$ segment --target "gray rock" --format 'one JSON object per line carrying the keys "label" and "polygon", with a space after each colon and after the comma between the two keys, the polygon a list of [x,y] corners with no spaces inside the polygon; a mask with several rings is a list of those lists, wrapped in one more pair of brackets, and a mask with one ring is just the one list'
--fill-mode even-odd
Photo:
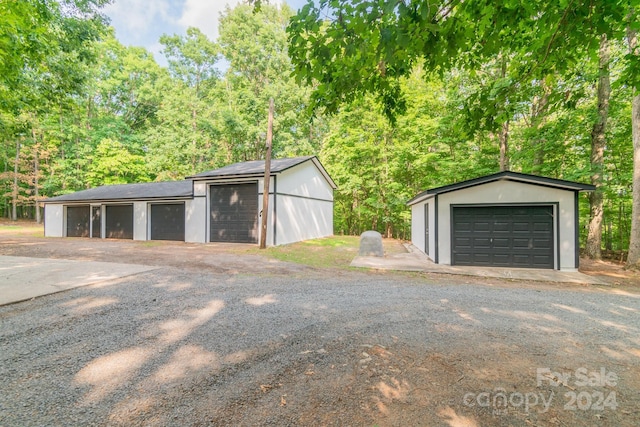
{"label": "gray rock", "polygon": [[384,256],[384,252],[382,244],[382,237],[380,233],[376,231],[366,231],[360,235],[360,239],[359,256],[373,256],[382,257]]}

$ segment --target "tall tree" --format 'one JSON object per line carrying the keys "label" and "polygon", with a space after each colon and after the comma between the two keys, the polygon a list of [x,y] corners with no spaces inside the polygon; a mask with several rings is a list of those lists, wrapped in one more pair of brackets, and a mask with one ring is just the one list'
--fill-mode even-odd
{"label": "tall tree", "polygon": [[[23,204],[37,207],[40,187],[39,175],[41,150],[48,145],[41,130],[41,119],[52,108],[73,103],[73,98],[82,92],[87,78],[86,67],[96,60],[93,48],[94,42],[100,39],[106,20],[98,9],[107,2],[103,0],[70,0],[52,1],[26,0],[22,2],[3,2],[0,6],[0,22],[4,33],[0,43],[1,70],[0,77],[0,131],[6,150],[15,152],[15,164],[23,164],[20,170],[15,169],[13,178],[14,210],[18,199]],[[32,156],[31,160],[23,159],[26,154]],[[14,140],[21,140],[20,144],[13,145]],[[26,185],[20,185],[18,181],[24,181]],[[15,126],[18,121],[21,125]]]}
{"label": "tall tree", "polygon": [[217,98],[222,100],[218,114],[221,130],[221,143],[225,146],[230,158],[235,161],[256,159],[264,157],[264,135],[266,127],[266,106],[270,98],[274,98],[276,107],[273,132],[273,157],[311,154],[318,151],[319,141],[313,137],[313,124],[306,113],[310,89],[297,85],[291,75],[293,68],[288,55],[288,43],[285,29],[293,12],[286,5],[278,6],[263,4],[258,11],[247,5],[239,5],[233,9],[227,8],[221,18],[219,41],[224,58],[230,63],[223,80],[217,87]]}
{"label": "tall tree", "polygon": [[[633,88],[632,109],[632,115],[631,119],[632,127],[633,158],[634,164],[633,171],[631,232],[627,262],[627,268],[640,269],[640,83],[638,80],[640,76],[636,75]],[[640,47],[638,41],[637,30],[632,25],[637,25],[637,20],[631,19],[628,30],[628,42],[631,59],[635,60],[636,65],[640,63]],[[628,15],[633,18],[633,14]]]}
{"label": "tall tree", "polygon": [[216,164],[217,148],[216,140],[218,131],[213,117],[217,106],[211,92],[218,79],[218,73],[215,65],[218,59],[219,47],[196,28],[188,28],[186,36],[162,36],[160,40],[164,46],[164,52],[169,61],[169,68],[172,78],[165,77],[157,82],[158,93],[162,93],[162,98],[156,114],[158,125],[147,130],[145,137],[149,149],[148,153],[149,165],[158,179],[177,179],[212,167]]}
{"label": "tall tree", "polygon": [[610,74],[609,69],[610,55],[609,42],[605,33],[601,37],[599,56],[598,88],[597,92],[598,106],[597,118],[591,133],[591,182],[597,189],[590,194],[590,213],[589,230],[586,247],[586,253],[589,258],[596,259],[601,259],[603,210],[603,194],[604,152],[606,144],[606,127],[609,111],[609,98],[611,93]]}

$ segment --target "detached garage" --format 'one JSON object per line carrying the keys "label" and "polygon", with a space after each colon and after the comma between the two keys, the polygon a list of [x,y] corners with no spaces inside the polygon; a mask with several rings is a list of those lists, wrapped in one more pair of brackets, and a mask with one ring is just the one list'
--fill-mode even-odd
{"label": "detached garage", "polygon": [[[182,181],[102,186],[44,200],[45,210],[45,237],[76,237],[145,240],[170,240],[202,243],[213,242],[247,243],[256,244],[259,240],[265,164],[264,159],[233,164],[222,168],[197,174]],[[337,187],[315,156],[293,158],[272,160],[271,167],[267,237],[267,245],[278,245],[333,235],[333,190]]]}
{"label": "detached garage", "polygon": [[492,175],[424,191],[408,202],[412,210],[412,243],[437,263],[448,265],[552,269],[570,271],[577,270],[579,263],[579,228],[578,194],[582,191],[592,191],[596,188],[591,185],[512,172],[502,172]]}

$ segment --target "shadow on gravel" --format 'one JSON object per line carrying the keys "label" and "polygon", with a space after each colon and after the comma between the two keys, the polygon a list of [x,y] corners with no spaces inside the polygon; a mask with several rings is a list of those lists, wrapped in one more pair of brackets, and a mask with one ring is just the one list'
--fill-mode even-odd
{"label": "shadow on gravel", "polygon": [[[637,426],[640,421],[637,405],[640,387],[640,339],[638,294],[616,295],[616,290],[595,290],[583,298],[580,290],[494,288],[466,285],[447,286],[398,276],[375,278],[355,273],[336,278],[281,275],[268,282],[261,277],[166,268],[136,276],[0,308],[0,424],[8,426],[49,425],[247,425],[459,426],[570,425]],[[580,374],[589,382],[582,386]]]}

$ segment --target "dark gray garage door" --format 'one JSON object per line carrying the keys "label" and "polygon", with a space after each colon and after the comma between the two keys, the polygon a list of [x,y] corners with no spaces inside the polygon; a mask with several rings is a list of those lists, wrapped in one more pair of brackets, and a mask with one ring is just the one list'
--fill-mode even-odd
{"label": "dark gray garage door", "polygon": [[258,243],[258,202],[257,183],[247,184],[227,185],[211,186],[210,191],[211,210],[210,215],[210,242],[219,242]]}
{"label": "dark gray garage door", "polygon": [[151,240],[164,240],[185,241],[185,207],[184,203],[176,203],[174,204],[151,204]]}
{"label": "dark gray garage door", "polygon": [[90,205],[84,206],[67,206],[67,237],[89,237]]}
{"label": "dark gray garage door", "polygon": [[554,269],[553,228],[553,206],[495,206],[493,207],[453,207],[452,218],[452,265],[487,266]]}
{"label": "dark gray garage door", "polygon": [[108,205],[106,208],[105,232],[106,238],[129,239],[133,239],[133,205]]}

